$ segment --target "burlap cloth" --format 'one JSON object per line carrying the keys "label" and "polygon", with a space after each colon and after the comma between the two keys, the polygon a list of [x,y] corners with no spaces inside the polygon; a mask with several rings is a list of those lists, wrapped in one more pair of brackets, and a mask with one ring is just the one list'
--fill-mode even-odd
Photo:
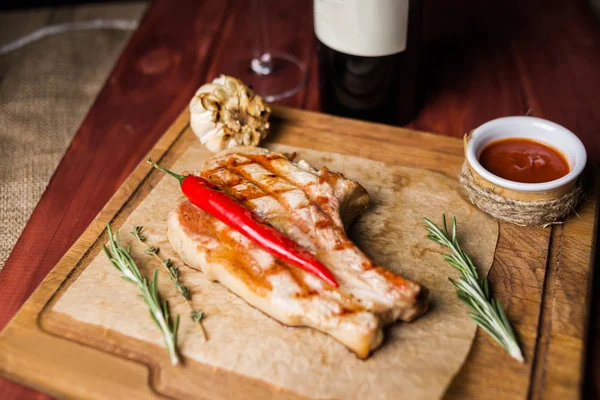
{"label": "burlap cloth", "polygon": [[[77,129],[88,111],[132,32],[103,29],[97,30],[66,32],[45,38],[0,57],[0,227],[0,270],[4,264]],[[0,13],[0,45],[8,43],[45,25],[97,19],[124,19],[139,20],[146,6],[145,2],[73,6],[47,9],[11,11]]]}

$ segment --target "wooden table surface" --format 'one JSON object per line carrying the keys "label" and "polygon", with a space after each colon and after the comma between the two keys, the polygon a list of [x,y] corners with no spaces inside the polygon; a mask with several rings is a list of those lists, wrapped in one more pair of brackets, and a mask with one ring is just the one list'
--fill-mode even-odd
{"label": "wooden table surface", "polygon": [[[111,74],[54,175],[0,275],[0,330],[5,325],[44,277],[82,232],[187,103],[198,86],[217,75],[224,66],[244,56],[253,30],[247,18],[249,1],[239,0],[204,1],[194,0],[179,1],[175,8],[169,0],[155,0]],[[500,116],[529,114],[555,121],[577,133],[587,147],[590,160],[600,162],[600,23],[586,0],[532,0],[528,1],[426,0],[424,4],[423,41],[419,91],[420,109],[409,127],[456,137],[486,121]],[[308,62],[307,88],[280,104],[315,110],[319,109],[318,82],[311,2],[307,0],[267,1],[271,48],[289,52]],[[600,284],[594,281],[595,294],[590,332],[585,394],[596,397],[600,390]],[[5,380],[0,380],[0,399],[46,399],[44,395]]]}

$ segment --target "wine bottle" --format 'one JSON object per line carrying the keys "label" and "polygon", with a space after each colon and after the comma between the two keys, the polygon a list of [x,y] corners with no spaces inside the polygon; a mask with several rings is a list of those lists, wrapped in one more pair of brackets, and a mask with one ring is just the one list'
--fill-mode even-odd
{"label": "wine bottle", "polygon": [[319,79],[321,106],[323,112],[355,118],[390,123],[403,124],[409,121],[414,114],[416,99],[416,82],[421,11],[419,0],[314,0],[314,28],[318,43]]}

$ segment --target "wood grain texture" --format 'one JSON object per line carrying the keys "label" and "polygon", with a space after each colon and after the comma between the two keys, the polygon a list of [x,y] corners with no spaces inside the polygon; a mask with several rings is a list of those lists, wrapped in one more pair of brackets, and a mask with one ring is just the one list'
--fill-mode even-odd
{"label": "wood grain texture", "polygon": [[[578,212],[582,217],[572,219],[553,232],[553,243],[560,242],[560,246],[552,250],[553,256],[548,267],[551,272],[552,278],[547,284],[550,290],[544,302],[544,317],[541,322],[547,327],[543,339],[544,347],[537,356],[545,359],[544,363],[540,358],[540,365],[545,365],[539,372],[534,389],[537,396],[533,398],[569,398],[569,388],[579,388],[584,385],[583,378],[571,375],[568,371],[585,368],[585,348],[588,337],[588,327],[583,328],[572,322],[580,318],[583,313],[589,312],[592,299],[591,294],[595,263],[594,252],[588,253],[585,246],[577,239],[583,235],[594,237],[598,230],[598,219],[595,224],[584,215],[598,214],[598,203],[584,201]],[[600,189],[600,179],[588,175],[587,179],[591,190],[589,196],[597,196]]]}
{"label": "wood grain texture", "polygon": [[[106,238],[104,227],[107,221],[118,227],[158,182],[160,175],[142,162],[48,276],[0,336],[0,373],[55,395],[77,398],[126,398],[132,395],[137,398],[155,398],[160,395],[179,398],[193,397],[200,393],[207,398],[298,398],[294,394],[285,392],[264,383],[191,362],[182,369],[170,367],[166,353],[157,351],[154,347],[99,327],[82,325],[50,311],[52,304],[99,251]],[[540,397],[539,393],[574,398],[580,394],[583,371],[581,366],[584,355],[583,339],[588,315],[589,288],[584,289],[592,271],[591,260],[594,226],[597,216],[597,192],[591,191],[579,212],[580,218],[552,228],[526,228],[502,223],[490,277],[495,293],[506,305],[508,316],[513,322],[527,361],[523,364],[516,363],[487,335],[479,330],[467,361],[447,392],[447,398],[478,398],[483,391],[494,398],[506,399]],[[434,170],[455,177],[462,163],[462,141],[410,130],[350,120],[285,108],[274,108],[273,133],[269,140],[279,143],[328,150],[335,148],[338,153],[363,156],[388,163]],[[196,140],[188,126],[189,114],[186,110],[148,154],[168,167]],[[577,292],[578,301],[566,301],[564,297]],[[97,362],[102,371],[92,374],[89,369]],[[384,147],[376,147],[384,138],[391,138]],[[588,179],[597,179],[592,170]],[[110,389],[102,387],[111,380]]]}
{"label": "wood grain texture", "polygon": [[[243,1],[179,1],[176,8],[168,0],[156,0],[134,35],[61,163],[0,276],[0,327],[4,326],[43,278],[90,222],[188,101],[195,89],[217,71],[221,57],[228,56],[223,38],[250,35],[244,26],[232,22]],[[420,78],[420,110],[409,127],[457,137],[486,120],[503,115],[522,114],[532,107],[534,115],[554,120],[570,128],[583,139],[592,161],[600,161],[598,92],[600,88],[600,27],[586,0],[575,0],[480,2],[472,0],[433,1],[424,2],[424,28],[423,65]],[[277,20],[279,13],[288,11],[286,32],[301,32],[301,39],[274,38],[274,49],[305,57],[309,67],[307,88],[284,104],[317,110],[319,106],[314,38],[306,33],[311,31],[310,2],[296,2],[290,9],[281,4],[268,9],[267,20]],[[600,393],[600,296],[596,295],[589,361],[590,386]],[[21,389],[5,380],[0,380],[0,399],[44,398],[39,394]],[[380,146],[369,149],[360,148],[361,156],[375,153]],[[327,140],[324,134],[314,145],[324,147]]]}

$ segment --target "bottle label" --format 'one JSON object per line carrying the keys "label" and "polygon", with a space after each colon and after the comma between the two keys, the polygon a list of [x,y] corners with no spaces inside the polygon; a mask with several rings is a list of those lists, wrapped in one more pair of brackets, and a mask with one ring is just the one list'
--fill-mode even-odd
{"label": "bottle label", "polygon": [[314,0],[314,22],[315,34],[320,41],[327,46],[342,53],[358,56],[371,57],[384,56],[399,53],[405,50],[407,34],[409,9],[409,0]]}

